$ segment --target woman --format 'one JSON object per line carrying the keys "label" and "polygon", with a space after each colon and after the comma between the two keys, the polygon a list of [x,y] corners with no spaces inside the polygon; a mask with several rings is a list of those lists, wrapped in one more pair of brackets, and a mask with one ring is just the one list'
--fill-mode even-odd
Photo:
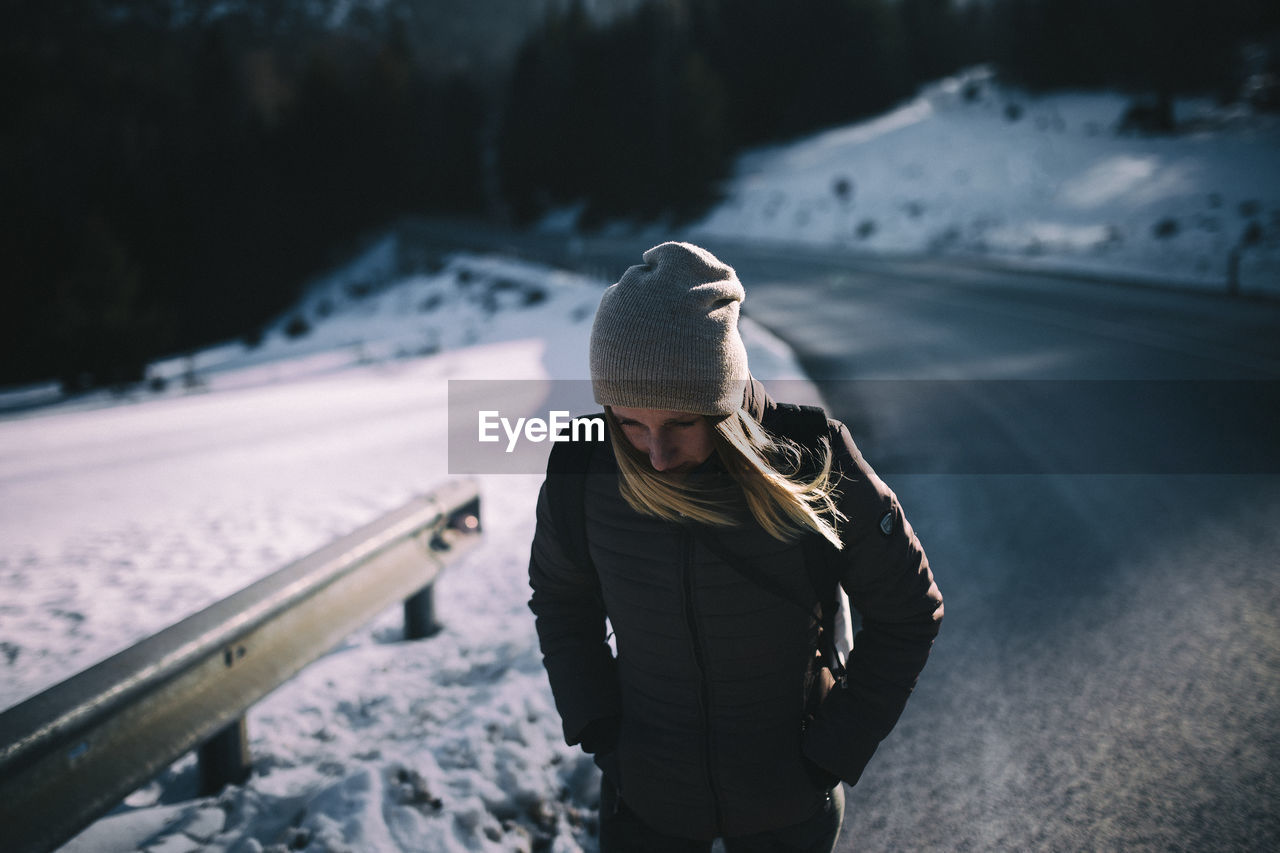
{"label": "woman", "polygon": [[[554,459],[540,498],[530,566],[531,600],[545,663],[568,744],[581,744],[602,769],[600,850],[707,850],[720,837],[730,853],[763,850],[831,851],[839,836],[844,804],[841,781],[852,785],[899,715],[932,646],[943,605],[922,549],[893,494],[865,463],[843,424],[820,422],[818,440],[789,441],[780,425],[795,425],[750,376],[737,322],[744,291],[733,270],[702,249],[682,242],[652,247],[602,298],[591,334],[590,365],[595,400],[604,406],[610,441],[583,456],[571,472]],[[821,668],[822,587],[816,562],[828,564],[863,619],[840,688]],[[616,639],[616,658],[606,640],[606,615]]]}

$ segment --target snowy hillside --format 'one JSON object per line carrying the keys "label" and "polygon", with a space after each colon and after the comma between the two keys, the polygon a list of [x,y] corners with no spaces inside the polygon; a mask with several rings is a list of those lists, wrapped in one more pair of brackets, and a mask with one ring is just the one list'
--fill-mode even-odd
{"label": "snowy hillside", "polygon": [[[322,282],[254,348],[237,343],[152,368],[167,387],[130,399],[103,395],[0,421],[0,707],[7,707],[301,556],[449,477],[445,440],[448,379],[584,377],[590,320],[605,283],[491,257],[453,255],[433,274],[398,275],[395,241],[385,241]],[[591,824],[598,776],[589,760],[564,746],[527,608],[527,562],[539,476],[503,474],[480,477],[486,543],[438,581],[436,604],[446,630],[432,640],[404,643],[400,609],[395,607],[250,711],[248,721],[256,769],[250,781],[211,799],[195,798],[194,759],[181,761],[65,848],[72,851],[459,850],[594,850]],[[779,341],[747,321],[744,325],[754,371],[763,376],[800,377],[799,369]],[[297,318],[306,318],[311,330],[298,335]]]}
{"label": "snowy hillside", "polygon": [[884,116],[743,156],[726,190],[727,199],[693,230],[693,234],[842,246],[857,251],[977,255],[1046,268],[1103,273],[1223,290],[1234,250],[1238,250],[1241,290],[1280,293],[1280,117],[1216,108],[1207,101],[1179,101],[1175,107],[1180,133],[1160,137],[1122,132],[1122,119],[1132,99],[1118,94],[1082,93],[1031,96],[999,85],[988,70],[978,69],[929,87],[915,99]]}

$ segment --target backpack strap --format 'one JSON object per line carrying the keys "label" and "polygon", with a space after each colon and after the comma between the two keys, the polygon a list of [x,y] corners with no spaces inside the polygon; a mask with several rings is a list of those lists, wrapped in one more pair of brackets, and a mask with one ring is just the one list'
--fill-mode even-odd
{"label": "backpack strap", "polygon": [[[820,621],[822,628],[820,643],[824,661],[831,669],[838,682],[843,679],[844,667],[835,645],[836,631],[836,615],[840,608],[840,591],[837,549],[821,535],[809,534],[802,541],[805,566],[811,588],[820,605]],[[775,435],[790,439],[811,453],[819,453],[823,439],[829,440],[830,431],[828,416],[822,407],[781,403],[766,411],[762,419],[762,426]]]}
{"label": "backpack strap", "polygon": [[[819,453],[821,440],[828,439],[830,432],[827,414],[822,407],[791,404],[779,404],[766,411],[761,425],[771,433],[791,440],[810,453]],[[805,561],[812,589],[822,606],[824,619],[833,618],[837,593],[838,577],[830,556],[835,553],[834,547],[821,536],[805,536]]]}
{"label": "backpack strap", "polygon": [[[586,475],[597,443],[588,440],[570,441],[554,442],[549,456],[545,489],[553,524],[569,557],[579,565],[596,571],[589,552],[585,517]],[[604,414],[600,413],[579,418],[574,420],[599,420],[603,426]],[[584,435],[592,435],[593,429],[583,430]],[[569,436],[575,433],[570,429],[566,429]],[[604,432],[607,438],[607,425]]]}

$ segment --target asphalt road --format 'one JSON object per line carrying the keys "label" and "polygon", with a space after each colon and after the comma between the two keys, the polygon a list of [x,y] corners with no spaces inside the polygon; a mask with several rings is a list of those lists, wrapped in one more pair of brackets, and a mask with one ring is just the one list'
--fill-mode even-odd
{"label": "asphalt road", "polygon": [[[746,312],[789,342],[868,458],[897,492],[931,559],[948,611],[936,648],[906,712],[849,797],[840,850],[1280,850],[1280,571],[1280,305],[1012,272],[946,260],[875,260],[757,246],[716,244],[709,247],[736,267],[747,289]],[[647,247],[623,239],[576,242],[569,248],[528,237],[508,237],[508,249],[615,277]]]}

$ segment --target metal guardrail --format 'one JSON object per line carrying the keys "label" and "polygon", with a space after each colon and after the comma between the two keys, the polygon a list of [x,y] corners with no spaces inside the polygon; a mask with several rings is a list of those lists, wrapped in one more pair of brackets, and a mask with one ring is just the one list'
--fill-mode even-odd
{"label": "metal guardrail", "polygon": [[431,585],[445,564],[480,541],[479,496],[475,482],[461,481],[446,484],[195,614],[0,714],[0,847],[13,853],[51,850],[64,843],[182,755],[200,746],[202,785],[207,792],[247,778],[249,768],[244,713],[250,706],[339,643],[345,636],[399,600],[405,601],[406,637],[417,638],[435,632]]}

